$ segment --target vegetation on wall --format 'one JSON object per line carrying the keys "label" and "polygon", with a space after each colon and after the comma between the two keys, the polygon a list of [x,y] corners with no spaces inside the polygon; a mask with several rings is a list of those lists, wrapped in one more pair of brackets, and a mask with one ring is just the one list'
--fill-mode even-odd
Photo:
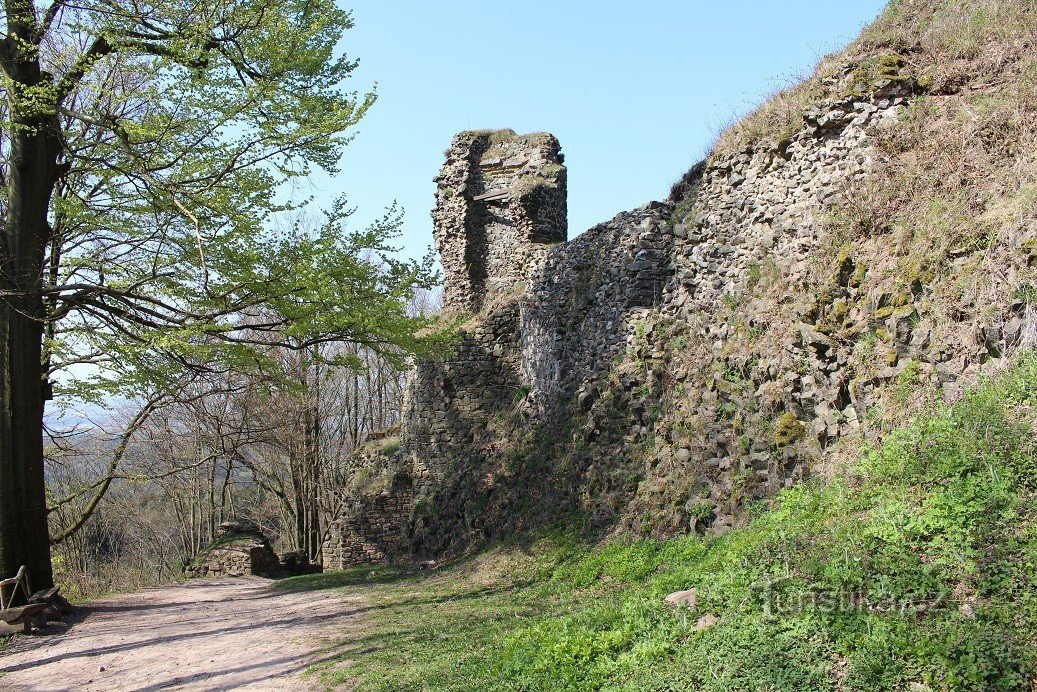
{"label": "vegetation on wall", "polygon": [[833,96],[844,97],[867,93],[878,80],[910,80],[929,94],[948,95],[965,89],[997,87],[1032,68],[1031,48],[1037,33],[1037,24],[1031,3],[1026,0],[981,0],[966,3],[925,0],[893,0],[873,23],[867,26],[858,38],[839,54],[826,56],[807,79],[772,95],[761,107],[721,133],[713,153],[719,155],[739,151],[761,143],[777,145],[802,127],[804,111],[823,98]]}

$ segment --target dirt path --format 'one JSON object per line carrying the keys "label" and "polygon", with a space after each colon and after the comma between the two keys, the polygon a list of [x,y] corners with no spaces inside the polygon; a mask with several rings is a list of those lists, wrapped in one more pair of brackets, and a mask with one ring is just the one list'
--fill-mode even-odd
{"label": "dirt path", "polygon": [[56,635],[20,637],[0,653],[0,690],[62,691],[241,690],[321,690],[317,682],[299,677],[304,669],[317,661],[317,652],[325,636],[354,625],[363,607],[360,598],[345,598],[333,591],[290,593],[272,589],[269,581],[256,578],[197,580],[178,586],[155,588],[95,601],[69,618],[72,624]]}

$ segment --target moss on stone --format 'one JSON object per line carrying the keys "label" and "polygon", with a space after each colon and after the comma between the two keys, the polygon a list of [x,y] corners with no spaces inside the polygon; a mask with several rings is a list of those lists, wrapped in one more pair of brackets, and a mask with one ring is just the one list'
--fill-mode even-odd
{"label": "moss on stone", "polygon": [[855,269],[851,277],[849,283],[850,287],[857,288],[863,285],[868,270],[868,266],[866,262],[862,260],[858,260],[856,263]]}
{"label": "moss on stone", "polygon": [[487,137],[490,143],[498,143],[515,139],[518,135],[515,131],[509,128],[502,129],[480,129],[466,130],[459,133],[456,137],[464,139],[474,139],[478,137]]}
{"label": "moss on stone", "polygon": [[523,142],[536,145],[547,145],[556,141],[554,136],[552,134],[545,132],[533,132],[517,137]]}
{"label": "moss on stone", "polygon": [[778,447],[782,447],[790,445],[800,440],[805,436],[806,428],[804,424],[796,418],[792,412],[787,411],[780,416],[775,424],[772,436],[773,443]]}
{"label": "moss on stone", "polygon": [[553,188],[557,187],[557,180],[554,178],[545,177],[535,174],[528,174],[522,176],[516,180],[513,187],[513,191],[517,197],[521,197],[527,195],[540,188]]}
{"label": "moss on stone", "polygon": [[899,81],[906,81],[910,77],[904,74],[904,69],[907,63],[900,55],[890,52],[886,52],[870,56],[861,61],[852,71],[848,82],[841,95],[845,98],[850,98],[867,95],[873,91],[878,83],[888,80]]}
{"label": "moss on stone", "polygon": [[563,165],[547,163],[540,167],[540,175],[551,177],[555,177],[560,174],[563,169]]}
{"label": "moss on stone", "polygon": [[910,293],[902,292],[893,296],[888,307],[893,308],[893,309],[902,307],[912,302],[912,296]]}
{"label": "moss on stone", "polygon": [[829,320],[834,324],[842,323],[847,317],[851,307],[852,303],[845,299],[838,299],[833,304],[829,316]]}
{"label": "moss on stone", "polygon": [[875,309],[874,316],[877,319],[884,319],[892,314],[894,310],[894,307],[890,306]]}

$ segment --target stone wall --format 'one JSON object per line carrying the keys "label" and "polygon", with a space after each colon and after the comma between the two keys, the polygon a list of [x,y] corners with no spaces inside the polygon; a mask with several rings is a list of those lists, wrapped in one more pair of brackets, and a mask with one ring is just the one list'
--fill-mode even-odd
{"label": "stone wall", "polygon": [[226,522],[218,528],[212,544],[197,557],[192,564],[185,567],[185,575],[190,578],[251,575],[269,577],[277,576],[280,572],[280,563],[277,556],[272,549],[266,536],[253,524],[234,522]]}
{"label": "stone wall", "polygon": [[279,563],[268,546],[257,543],[242,542],[217,548],[207,552],[197,564],[187,570],[186,575],[190,577],[211,577],[252,575],[270,577],[275,576],[279,570]]}
{"label": "stone wall", "polygon": [[595,382],[608,375],[615,357],[625,349],[628,333],[639,314],[660,304],[666,284],[672,273],[673,237],[667,221],[669,206],[651,202],[637,210],[621,214],[610,221],[594,227],[567,244],[552,248],[533,274],[527,290],[519,300],[520,308],[521,377],[528,387],[530,403],[538,417],[557,415],[577,395],[582,403],[590,396]]}
{"label": "stone wall", "polygon": [[381,564],[393,562],[409,551],[408,527],[413,503],[413,488],[410,464],[404,463],[399,425],[388,430],[372,432],[362,445],[353,451],[348,459],[350,483],[339,490],[340,507],[335,519],[330,522],[322,548],[322,564],[325,569],[340,569],[362,564]]}
{"label": "stone wall", "polygon": [[512,301],[464,331],[461,342],[450,357],[435,361],[424,361],[417,365],[410,382],[407,406],[404,415],[403,447],[413,456],[416,497],[422,499],[429,487],[440,483],[454,469],[454,460],[461,458],[490,435],[489,424],[494,417],[512,410],[524,392],[519,374],[520,364],[518,318],[518,304]]}
{"label": "stone wall", "polygon": [[[824,448],[853,431],[869,403],[851,394],[849,356],[805,316],[811,311],[797,296],[818,295],[834,273],[844,286],[852,279],[853,267],[841,269],[825,221],[870,173],[876,162],[875,135],[895,121],[912,85],[889,81],[871,94],[820,103],[806,114],[804,127],[786,141],[714,159],[693,168],[661,210],[658,233],[670,276],[651,310],[628,314],[624,340],[614,339],[628,350],[610,376],[606,369],[597,368],[578,386],[583,398],[582,432],[595,447],[615,450],[607,462],[588,458],[583,483],[583,504],[603,525],[618,522],[634,533],[660,535],[709,526],[718,531],[739,521],[743,506],[809,474]],[[830,257],[835,269],[823,266]]]}
{"label": "stone wall", "polygon": [[896,128],[918,88],[911,80],[879,79],[862,92],[850,67],[824,88],[832,97],[816,103],[790,135],[697,164],[674,188],[669,199],[626,212],[564,244],[565,179],[556,139],[548,135],[517,137],[512,131],[464,133],[455,138],[438,181],[435,237],[446,271],[446,305],[452,310],[475,311],[452,357],[418,364],[411,381],[400,446],[389,465],[412,478],[412,505],[398,505],[394,533],[414,556],[438,556],[580,507],[600,526],[658,537],[689,530],[723,530],[743,520],[745,507],[812,473],[842,439],[859,435],[866,416],[876,414],[904,376],[949,393],[1024,332],[1019,316],[981,329],[979,341],[931,311],[932,287],[919,277],[906,276],[882,241],[835,232],[886,162],[880,144]]}
{"label": "stone wall", "polygon": [[673,314],[715,309],[725,295],[736,295],[750,286],[749,272],[767,257],[781,263],[791,277],[805,277],[811,256],[827,238],[822,215],[850,191],[853,182],[866,178],[877,155],[872,145],[875,131],[894,120],[911,92],[912,85],[888,80],[866,98],[862,95],[819,103],[805,114],[805,127],[788,140],[771,147],[762,147],[712,161],[683,183],[680,201],[691,211],[676,224],[677,275],[664,302],[666,311]]}
{"label": "stone wall", "polygon": [[406,553],[407,546],[406,531],[412,504],[411,489],[409,485],[403,485],[370,497],[366,497],[344,517],[334,520],[328,530],[329,539],[323,545],[323,565],[325,569],[340,569],[365,564],[377,564],[388,563]]}
{"label": "stone wall", "polygon": [[565,241],[567,236],[566,173],[558,140],[545,132],[518,136],[513,130],[467,131],[457,135],[446,153],[446,162],[437,177],[436,207],[432,212],[435,240],[446,274],[444,302],[445,309],[457,311],[478,311],[487,300],[520,287],[530,270],[551,244]]}

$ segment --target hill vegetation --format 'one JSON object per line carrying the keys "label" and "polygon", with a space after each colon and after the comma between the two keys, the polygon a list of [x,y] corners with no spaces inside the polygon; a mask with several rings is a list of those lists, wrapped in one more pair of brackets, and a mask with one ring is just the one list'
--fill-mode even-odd
{"label": "hill vegetation", "polygon": [[[1006,372],[972,390],[952,405],[937,405],[889,436],[881,447],[865,450],[849,476],[831,483],[808,482],[786,490],[747,525],[718,537],[689,536],[667,541],[611,541],[589,548],[569,524],[528,543],[504,545],[436,571],[415,576],[388,568],[355,570],[286,580],[280,586],[287,589],[342,588],[365,595],[372,607],[365,629],[328,648],[332,659],[314,672],[330,683],[359,677],[363,690],[439,689],[812,690],[1028,690],[1036,672],[1037,522],[1033,511],[1037,482],[1037,358],[1027,354]],[[668,593],[695,588],[694,604],[674,607],[663,600]]]}
{"label": "hill vegetation", "polygon": [[[371,599],[371,630],[329,647],[333,662],[316,671],[329,681],[360,679],[360,689],[895,690],[1032,690],[1035,683],[1037,536],[1032,507],[1037,484],[1037,364],[1032,351],[1037,338],[1037,6],[1021,0],[958,2],[895,0],[843,53],[826,58],[811,77],[722,134],[709,158],[674,189],[672,224],[695,230],[697,181],[711,162],[745,153],[785,157],[790,138],[808,128],[825,145],[811,109],[867,99],[877,83],[897,82],[912,94],[893,124],[874,135],[875,167],[849,185],[820,222],[821,239],[805,276],[791,276],[770,258],[757,266],[743,289],[688,325],[650,319],[615,363],[598,401],[611,404],[602,416],[568,419],[557,437],[540,435],[529,444],[503,436],[532,469],[517,487],[555,487],[562,478],[583,482],[570,506],[612,506],[620,520],[605,542],[591,512],[565,516],[552,529],[505,539],[485,551],[428,574],[367,568],[289,582],[285,588],[347,587]],[[793,410],[765,364],[784,362],[796,337],[808,331],[843,374],[858,414],[853,433],[818,442],[809,411]],[[745,486],[735,464],[727,497],[733,521],[703,532],[720,512],[715,501],[688,491],[700,471],[676,453],[723,434],[731,457],[742,462],[758,448],[809,460],[811,475],[770,497]],[[692,589],[688,607],[673,608],[664,597]],[[595,485],[579,474],[595,467],[609,481]],[[707,391],[718,413],[703,427]],[[516,524],[524,506],[514,503],[506,517]],[[844,401],[832,424],[846,425]],[[476,524],[494,521],[488,509]]]}

